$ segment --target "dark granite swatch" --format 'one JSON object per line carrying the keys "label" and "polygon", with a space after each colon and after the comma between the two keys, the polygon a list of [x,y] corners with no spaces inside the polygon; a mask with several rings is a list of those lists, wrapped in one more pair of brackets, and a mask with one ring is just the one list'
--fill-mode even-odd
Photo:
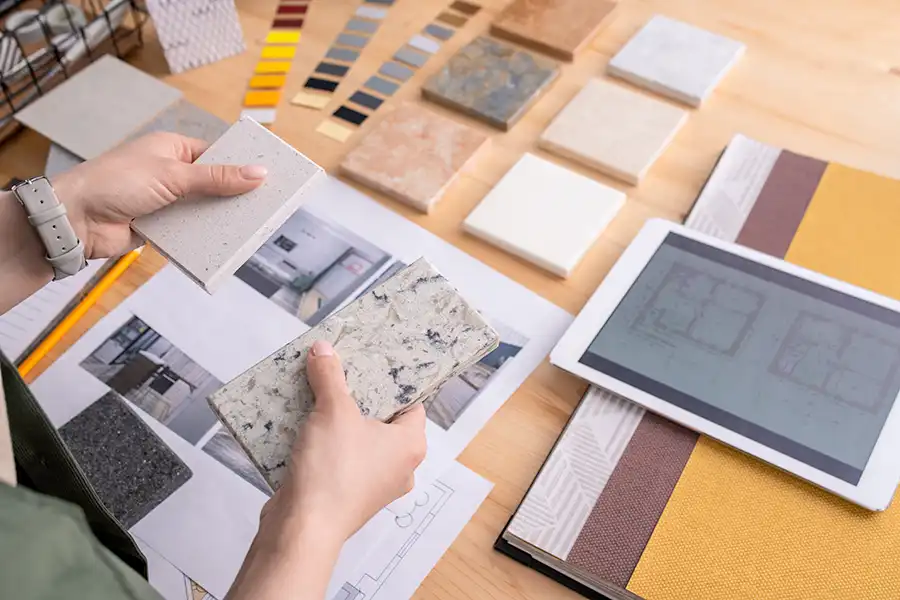
{"label": "dark granite swatch", "polygon": [[109,392],[84,410],[59,429],[59,433],[104,504],[126,529],[134,525],[171,495],[192,477],[192,471],[187,466],[115,392]]}

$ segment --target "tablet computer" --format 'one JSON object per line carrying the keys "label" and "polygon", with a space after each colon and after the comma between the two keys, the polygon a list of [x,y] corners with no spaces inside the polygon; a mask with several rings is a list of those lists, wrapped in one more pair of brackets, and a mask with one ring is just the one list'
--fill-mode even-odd
{"label": "tablet computer", "polygon": [[900,478],[900,413],[897,407],[900,390],[900,302],[740,246],[712,238],[667,221],[649,220],[599,287],[550,355],[552,363],[676,422],[721,441],[798,476],[872,511],[887,508]]}

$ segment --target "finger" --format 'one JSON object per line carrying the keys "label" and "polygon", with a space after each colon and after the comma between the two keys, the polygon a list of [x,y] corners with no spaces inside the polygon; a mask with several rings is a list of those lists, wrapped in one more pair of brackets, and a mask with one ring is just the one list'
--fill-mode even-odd
{"label": "finger", "polygon": [[354,414],[359,415],[359,409],[349,391],[342,365],[333,348],[329,343],[320,340],[315,342],[308,353],[307,362],[307,376],[316,401],[316,410],[324,413],[335,414]]}
{"label": "finger", "polygon": [[426,412],[422,404],[418,404],[395,419],[390,425],[397,432],[401,434],[399,442],[409,459],[412,468],[417,467],[424,460],[427,453],[426,422]]}
{"label": "finger", "polygon": [[209,145],[206,141],[190,137],[182,136],[181,140],[183,144],[183,149],[185,150],[183,158],[184,162],[193,162],[208,149]]}
{"label": "finger", "polygon": [[420,402],[394,419],[391,423],[391,425],[402,428],[414,433],[419,431],[424,432],[426,420],[426,412],[424,407]]}
{"label": "finger", "polygon": [[257,165],[246,165],[242,166],[214,164],[196,164],[180,163],[175,170],[178,181],[174,182],[174,186],[179,192],[179,196],[194,194],[206,196],[232,196],[248,192],[259,186],[267,175],[267,171],[264,167]]}

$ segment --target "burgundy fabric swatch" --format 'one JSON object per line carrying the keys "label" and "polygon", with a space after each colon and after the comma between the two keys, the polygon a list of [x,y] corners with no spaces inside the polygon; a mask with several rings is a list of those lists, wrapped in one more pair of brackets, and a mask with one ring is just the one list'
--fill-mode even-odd
{"label": "burgundy fabric swatch", "polygon": [[588,572],[598,578],[625,588],[684,469],[698,438],[696,433],[647,411],[643,417],[586,522],[565,562]]}
{"label": "burgundy fabric swatch", "polygon": [[779,258],[784,258],[794,237],[828,163],[820,160],[796,154],[783,149],[758,197],[754,206],[737,239],[737,243],[766,253]]}

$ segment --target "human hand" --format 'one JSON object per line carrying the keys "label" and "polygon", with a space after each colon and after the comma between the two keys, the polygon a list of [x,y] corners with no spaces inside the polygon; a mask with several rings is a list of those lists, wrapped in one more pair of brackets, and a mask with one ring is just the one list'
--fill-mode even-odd
{"label": "human hand", "polygon": [[57,176],[52,183],[59,199],[66,207],[70,222],[84,244],[86,258],[101,258],[120,255],[141,243],[129,230],[132,219],[156,211],[186,195],[231,196],[247,192],[259,186],[266,175],[265,167],[249,165],[198,165],[192,164],[208,147],[204,141],[163,132],[147,135],[118,147],[92,160],[87,161]]}
{"label": "human hand", "polygon": [[307,373],[317,404],[295,445],[287,478],[263,511],[261,532],[265,531],[269,519],[277,522],[274,531],[314,531],[323,541],[341,544],[387,504],[411,490],[414,482],[414,471],[424,458],[426,449],[424,408],[419,404],[389,424],[363,417],[349,391],[340,361],[329,344],[319,341],[314,344],[308,357]]}

